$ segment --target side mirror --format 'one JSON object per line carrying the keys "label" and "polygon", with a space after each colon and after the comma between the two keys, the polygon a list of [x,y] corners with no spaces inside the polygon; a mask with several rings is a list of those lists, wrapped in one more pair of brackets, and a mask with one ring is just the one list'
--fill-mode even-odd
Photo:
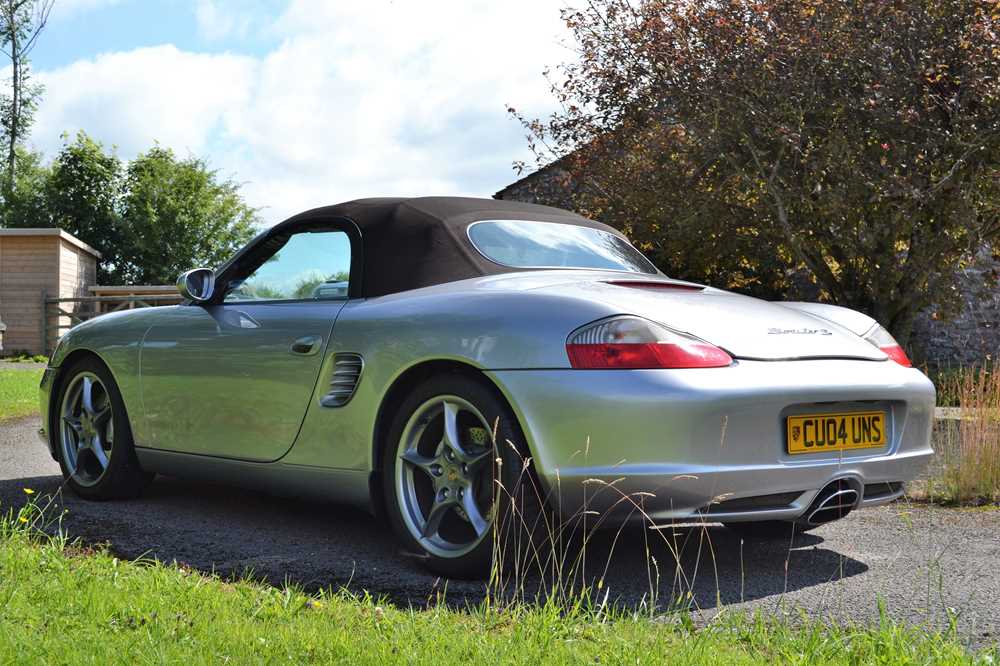
{"label": "side mirror", "polygon": [[195,268],[184,273],[177,279],[177,289],[183,298],[195,303],[202,303],[209,300],[213,295],[215,283],[214,271],[207,268]]}

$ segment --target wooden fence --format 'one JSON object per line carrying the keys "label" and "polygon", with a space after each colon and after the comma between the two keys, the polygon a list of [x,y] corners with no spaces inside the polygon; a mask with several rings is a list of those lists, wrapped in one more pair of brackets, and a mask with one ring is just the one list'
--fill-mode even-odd
{"label": "wooden fence", "polygon": [[108,313],[145,307],[178,304],[183,300],[173,287],[126,288],[120,287],[93,287],[89,290],[96,295],[64,298],[51,298],[44,291],[42,295],[43,305],[42,329],[41,333],[46,355],[53,351],[55,344],[65,331],[83,322]]}

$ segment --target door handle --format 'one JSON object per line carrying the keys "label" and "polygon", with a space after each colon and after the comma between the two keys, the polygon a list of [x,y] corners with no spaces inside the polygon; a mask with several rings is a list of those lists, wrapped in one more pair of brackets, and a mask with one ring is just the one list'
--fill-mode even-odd
{"label": "door handle", "polygon": [[309,356],[318,352],[322,342],[321,336],[307,336],[298,339],[293,342],[290,347],[290,352],[294,354]]}

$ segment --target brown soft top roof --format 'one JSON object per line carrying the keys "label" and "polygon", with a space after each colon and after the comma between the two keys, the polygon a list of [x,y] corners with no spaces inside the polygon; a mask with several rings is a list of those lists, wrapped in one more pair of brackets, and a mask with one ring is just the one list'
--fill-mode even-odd
{"label": "brown soft top roof", "polygon": [[[355,294],[373,297],[480,276],[526,270],[506,267],[489,260],[477,251],[469,239],[467,229],[471,223],[482,220],[533,220],[589,227],[622,236],[617,230],[568,211],[547,206],[502,200],[456,197],[422,197],[418,198],[379,198],[361,199],[310,210],[286,220],[269,231],[269,235],[311,220],[349,219],[360,233],[363,278],[360,290],[352,289]],[[359,271],[352,265],[352,274]]]}

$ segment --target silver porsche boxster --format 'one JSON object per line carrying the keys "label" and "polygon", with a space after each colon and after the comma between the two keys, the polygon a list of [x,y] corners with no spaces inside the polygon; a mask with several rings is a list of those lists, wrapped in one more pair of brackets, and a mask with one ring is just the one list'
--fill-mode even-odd
{"label": "silver porsche boxster", "polygon": [[[177,282],[184,304],[107,314],[75,327],[62,338],[42,379],[43,436],[73,491],[88,499],[133,497],[158,474],[225,481],[280,493],[360,505],[385,516],[406,548],[439,574],[479,576],[493,564],[503,517],[598,515],[658,522],[717,521],[752,536],[795,533],[844,516],[854,508],[893,501],[928,460],[935,391],[883,327],[862,313],[826,304],[768,302],[666,277],[617,230],[559,209],[504,201],[441,197],[360,200],[304,212],[262,233],[220,268],[190,270]],[[515,489],[530,481],[536,504],[515,501]]]}

